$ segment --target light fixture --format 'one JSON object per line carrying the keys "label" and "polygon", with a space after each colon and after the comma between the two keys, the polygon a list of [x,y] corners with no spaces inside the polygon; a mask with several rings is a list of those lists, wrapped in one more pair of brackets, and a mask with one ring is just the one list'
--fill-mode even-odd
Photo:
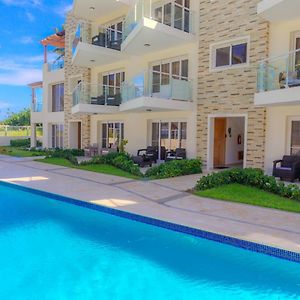
{"label": "light fixture", "polygon": [[146,112],[152,112],[152,109],[146,109]]}
{"label": "light fixture", "polygon": [[149,47],[152,46],[148,43],[145,43],[144,45],[145,47]]}
{"label": "light fixture", "polygon": [[91,60],[89,61],[93,63],[96,61],[93,59]]}
{"label": "light fixture", "polygon": [[92,6],[88,8],[91,10],[95,10],[95,7]]}

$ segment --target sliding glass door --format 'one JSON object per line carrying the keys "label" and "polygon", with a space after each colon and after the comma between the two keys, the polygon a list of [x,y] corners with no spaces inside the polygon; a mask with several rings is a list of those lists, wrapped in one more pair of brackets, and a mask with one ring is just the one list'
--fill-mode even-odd
{"label": "sliding glass door", "polygon": [[[187,132],[187,122],[175,121],[164,121],[160,122],[152,122],[152,145],[160,148],[164,146],[166,150],[175,150],[178,148],[186,148]],[[159,159],[162,159],[161,153],[159,153]]]}
{"label": "sliding glass door", "polygon": [[108,122],[106,123],[102,123],[102,148],[114,148],[119,147],[122,140],[124,140],[124,124],[120,122]]}
{"label": "sliding glass door", "polygon": [[62,124],[53,124],[52,127],[52,148],[63,148],[63,141],[64,129],[64,125]]}

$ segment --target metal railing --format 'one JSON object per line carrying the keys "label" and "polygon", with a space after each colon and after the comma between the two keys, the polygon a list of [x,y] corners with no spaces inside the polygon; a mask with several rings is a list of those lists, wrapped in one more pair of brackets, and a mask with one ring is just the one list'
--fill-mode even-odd
{"label": "metal railing", "polygon": [[160,82],[156,83],[153,80],[153,73],[148,71],[135,77],[130,81],[123,83],[121,91],[123,103],[141,97],[150,97],[164,99],[184,101],[192,101],[192,81],[185,78],[174,78],[171,74],[164,84]]}
{"label": "metal railing", "polygon": [[143,18],[148,18],[156,21],[176,29],[186,32],[190,33],[194,33],[194,12],[187,8],[181,7],[175,4],[175,0],[170,3],[169,11],[166,13],[165,11],[163,14],[163,9],[166,11],[166,5],[161,5],[161,10],[158,6],[156,1],[150,0],[139,0],[132,8],[127,15],[124,22],[123,37],[123,42]]}
{"label": "metal railing", "polygon": [[103,85],[98,84],[84,83],[80,82],[75,88],[73,92],[73,106],[80,104],[102,105],[115,106],[119,106],[121,103],[121,94],[116,91],[115,88],[103,87]]}
{"label": "metal railing", "polygon": [[257,92],[263,92],[270,91],[279,89],[290,88],[300,86],[300,49],[272,58],[267,59],[260,62],[257,71]]}

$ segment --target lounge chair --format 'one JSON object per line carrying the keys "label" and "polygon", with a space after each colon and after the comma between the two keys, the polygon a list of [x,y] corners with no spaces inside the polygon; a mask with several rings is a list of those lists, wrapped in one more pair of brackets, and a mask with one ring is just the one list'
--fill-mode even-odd
{"label": "lounge chair", "polygon": [[280,160],[275,160],[273,163],[273,176],[275,177],[279,177],[281,181],[282,180],[284,179],[293,182],[296,180],[294,179],[300,179],[300,156],[294,156],[286,155]]}
{"label": "lounge chair", "polygon": [[182,148],[178,148],[174,151],[175,150],[167,152],[166,161],[179,160],[187,159],[186,158],[186,149]]}

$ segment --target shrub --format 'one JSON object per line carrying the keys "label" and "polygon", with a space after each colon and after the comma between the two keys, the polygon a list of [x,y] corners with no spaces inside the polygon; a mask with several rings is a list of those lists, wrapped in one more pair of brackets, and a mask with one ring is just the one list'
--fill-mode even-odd
{"label": "shrub", "polygon": [[13,147],[20,147],[29,148],[31,144],[30,141],[30,139],[20,139],[16,140],[11,140],[10,142],[10,146]]}
{"label": "shrub", "polygon": [[168,162],[165,163],[158,166],[155,166],[147,170],[145,176],[147,177],[160,179],[180,176],[201,173],[202,171],[202,164],[201,160],[197,159],[193,159],[189,160],[176,160]]}
{"label": "shrub", "polygon": [[46,150],[46,157],[59,158],[63,158],[69,160],[72,164],[77,165],[78,165],[78,162],[76,156],[83,156],[84,154],[84,150],[78,149],[48,149],[50,150]]}
{"label": "shrub", "polygon": [[222,186],[222,185],[236,183],[250,186],[291,199],[300,201],[300,190],[298,186],[294,184],[285,185],[283,182],[277,182],[273,176],[264,175],[263,171],[260,169],[246,168],[248,169],[238,169],[236,168],[217,173],[215,173],[202,177],[197,183],[195,190],[205,190],[214,188]]}
{"label": "shrub", "polygon": [[134,163],[129,154],[125,153],[109,153],[109,154],[101,156],[94,157],[91,161],[89,161],[81,163],[81,165],[100,164],[104,164],[111,165],[128,172],[136,176],[142,176],[142,174],[138,166],[134,164]]}

